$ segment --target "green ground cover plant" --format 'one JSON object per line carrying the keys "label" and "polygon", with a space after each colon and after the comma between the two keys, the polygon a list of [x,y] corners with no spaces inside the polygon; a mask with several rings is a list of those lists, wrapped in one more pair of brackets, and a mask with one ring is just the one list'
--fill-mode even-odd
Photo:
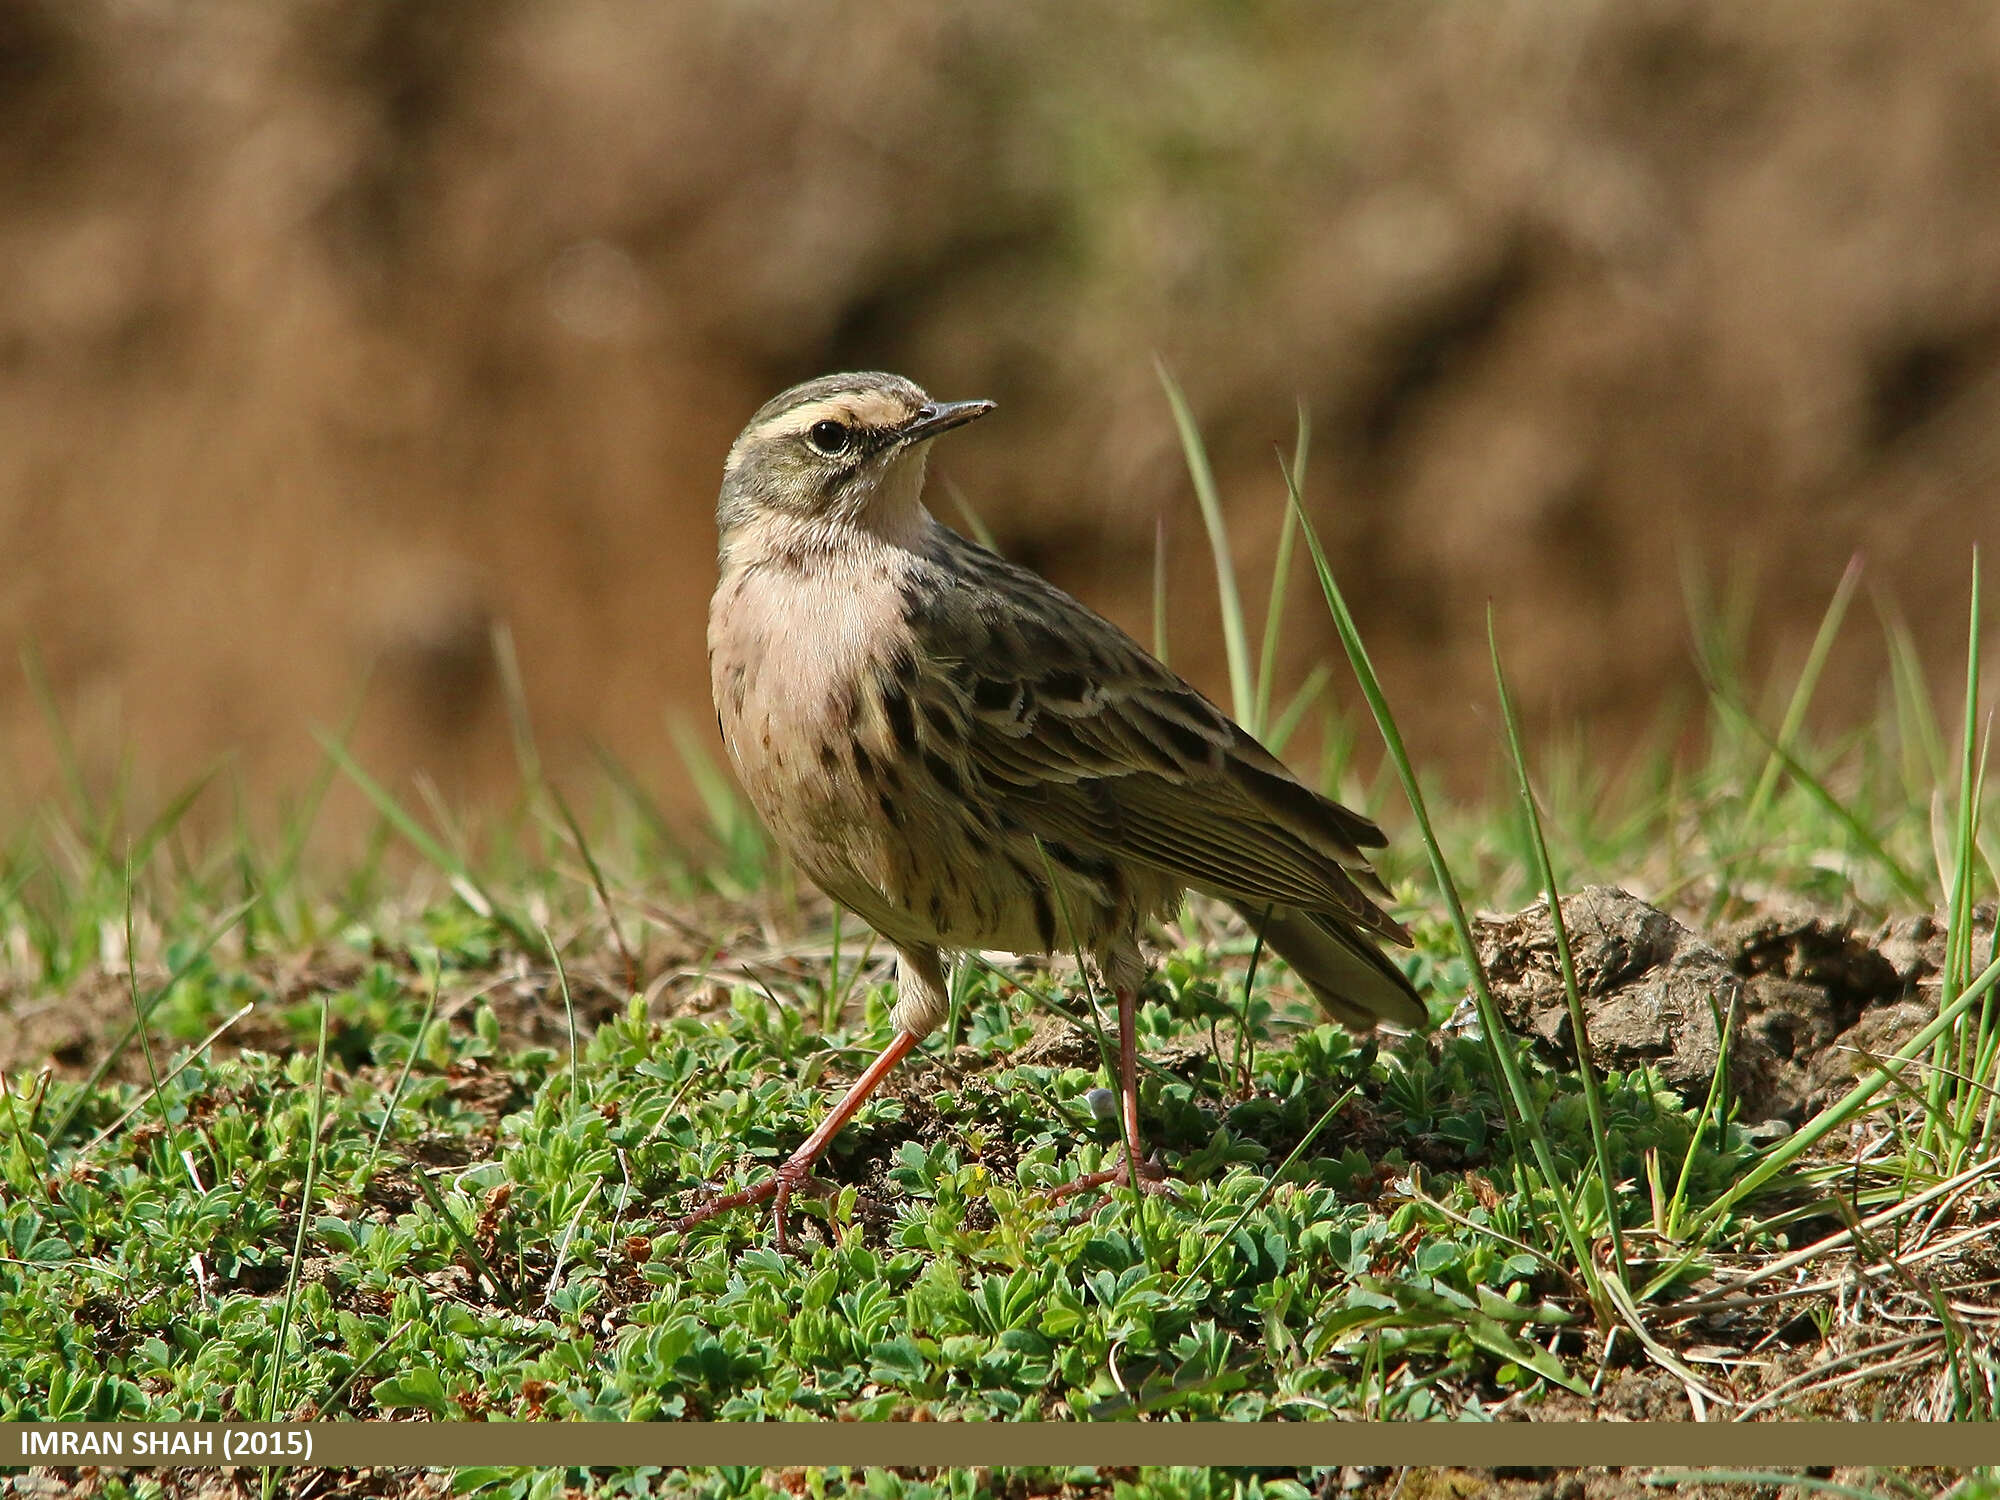
{"label": "green ground cover plant", "polygon": [[[1760,691],[1744,679],[1746,612],[1693,600],[1709,700],[1614,773],[1575,747],[1531,761],[1493,628],[1498,795],[1478,805],[1440,803],[1409,758],[1362,638],[1298,496],[1309,435],[1277,464],[1290,501],[1264,628],[1252,628],[1194,423],[1168,380],[1224,596],[1235,712],[1278,748],[1317,723],[1322,782],[1396,831],[1383,867],[1418,944],[1406,961],[1440,1024],[1433,1036],[1357,1039],[1319,1018],[1241,920],[1197,900],[1161,931],[1140,1018],[1147,1128],[1178,1172],[1177,1194],[1048,1204],[1039,1193],[1118,1150],[1090,1095],[1105,1079],[1104,1031],[1073,966],[974,957],[956,975],[952,1019],[838,1139],[799,1215],[802,1253],[775,1254],[767,1220],[747,1213],[676,1233],[692,1192],[776,1163],[812,1126],[827,1094],[887,1041],[892,972],[869,936],[790,875],[693,734],[679,740],[709,816],[705,836],[676,834],[628,767],[563,790],[544,771],[509,643],[495,642],[514,703],[523,792],[512,811],[464,827],[434,795],[381,786],[332,733],[323,769],[276,835],[196,841],[185,820],[229,785],[207,777],[141,827],[80,775],[11,833],[0,866],[0,1420],[895,1418],[1243,1419],[1885,1416],[1992,1419],[1999,1027],[1976,558],[1958,711],[1940,724],[1932,681],[1883,605],[1884,706],[1859,726],[1813,729],[1817,680],[1862,588],[1850,571],[1796,674]],[[1870,921],[1932,913],[1943,956],[1923,991],[1927,1020],[1806,1117],[1777,1131],[1742,1112],[1721,1066],[1706,1099],[1688,1100],[1654,1070],[1589,1067],[1591,1011],[1555,892],[1622,883],[1705,931],[1787,901]],[[1549,904],[1569,1051],[1522,1042],[1480,962],[1474,912]],[[1036,1474],[1011,1479],[1022,1494],[1305,1495],[1326,1477]],[[1272,671],[1285,592],[1308,578],[1322,590],[1346,654],[1281,695]],[[345,779],[379,818],[366,855],[331,871],[309,853],[319,805]],[[953,1482],[850,1475],[825,1493],[958,1494]],[[460,1491],[530,1496],[569,1479],[475,1470]],[[718,1471],[675,1481],[710,1494],[773,1494],[772,1475]],[[1359,688],[1344,718],[1329,686],[1347,672]]]}

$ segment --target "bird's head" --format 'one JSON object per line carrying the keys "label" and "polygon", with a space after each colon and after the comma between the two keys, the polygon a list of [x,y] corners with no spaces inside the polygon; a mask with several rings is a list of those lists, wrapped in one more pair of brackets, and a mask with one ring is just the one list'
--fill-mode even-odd
{"label": "bird's head", "polygon": [[724,537],[745,524],[767,519],[807,526],[868,524],[890,531],[917,519],[929,439],[992,411],[991,401],[938,402],[909,380],[893,374],[870,372],[829,375],[791,388],[764,404],[739,436],[728,455],[718,507],[718,525]]}

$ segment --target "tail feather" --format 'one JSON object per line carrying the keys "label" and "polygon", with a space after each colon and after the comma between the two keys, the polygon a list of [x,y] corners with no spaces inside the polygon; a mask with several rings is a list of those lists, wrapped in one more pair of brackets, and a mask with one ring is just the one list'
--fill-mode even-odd
{"label": "tail feather", "polygon": [[1368,1030],[1380,1021],[1411,1030],[1427,1030],[1430,1024],[1427,1008],[1401,969],[1370,938],[1335,919],[1293,908],[1273,908],[1267,920],[1262,910],[1239,904],[1237,908],[1254,928],[1262,927],[1265,945],[1288,963],[1331,1017],[1354,1030]]}

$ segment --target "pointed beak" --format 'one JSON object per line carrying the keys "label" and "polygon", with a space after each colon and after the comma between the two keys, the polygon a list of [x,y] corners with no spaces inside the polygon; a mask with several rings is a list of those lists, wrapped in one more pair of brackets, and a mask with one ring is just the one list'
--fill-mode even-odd
{"label": "pointed beak", "polygon": [[920,408],[913,418],[899,433],[896,440],[899,445],[923,441],[979,418],[994,410],[996,403],[989,400],[972,400],[957,402],[931,402]]}

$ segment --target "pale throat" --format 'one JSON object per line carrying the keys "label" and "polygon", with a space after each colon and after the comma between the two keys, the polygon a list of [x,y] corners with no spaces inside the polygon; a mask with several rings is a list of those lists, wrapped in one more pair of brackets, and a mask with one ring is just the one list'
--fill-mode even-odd
{"label": "pale throat", "polygon": [[922,502],[929,445],[926,441],[893,454],[881,479],[867,491],[862,504],[850,515],[852,525],[895,547],[912,548],[921,540],[932,521]]}

